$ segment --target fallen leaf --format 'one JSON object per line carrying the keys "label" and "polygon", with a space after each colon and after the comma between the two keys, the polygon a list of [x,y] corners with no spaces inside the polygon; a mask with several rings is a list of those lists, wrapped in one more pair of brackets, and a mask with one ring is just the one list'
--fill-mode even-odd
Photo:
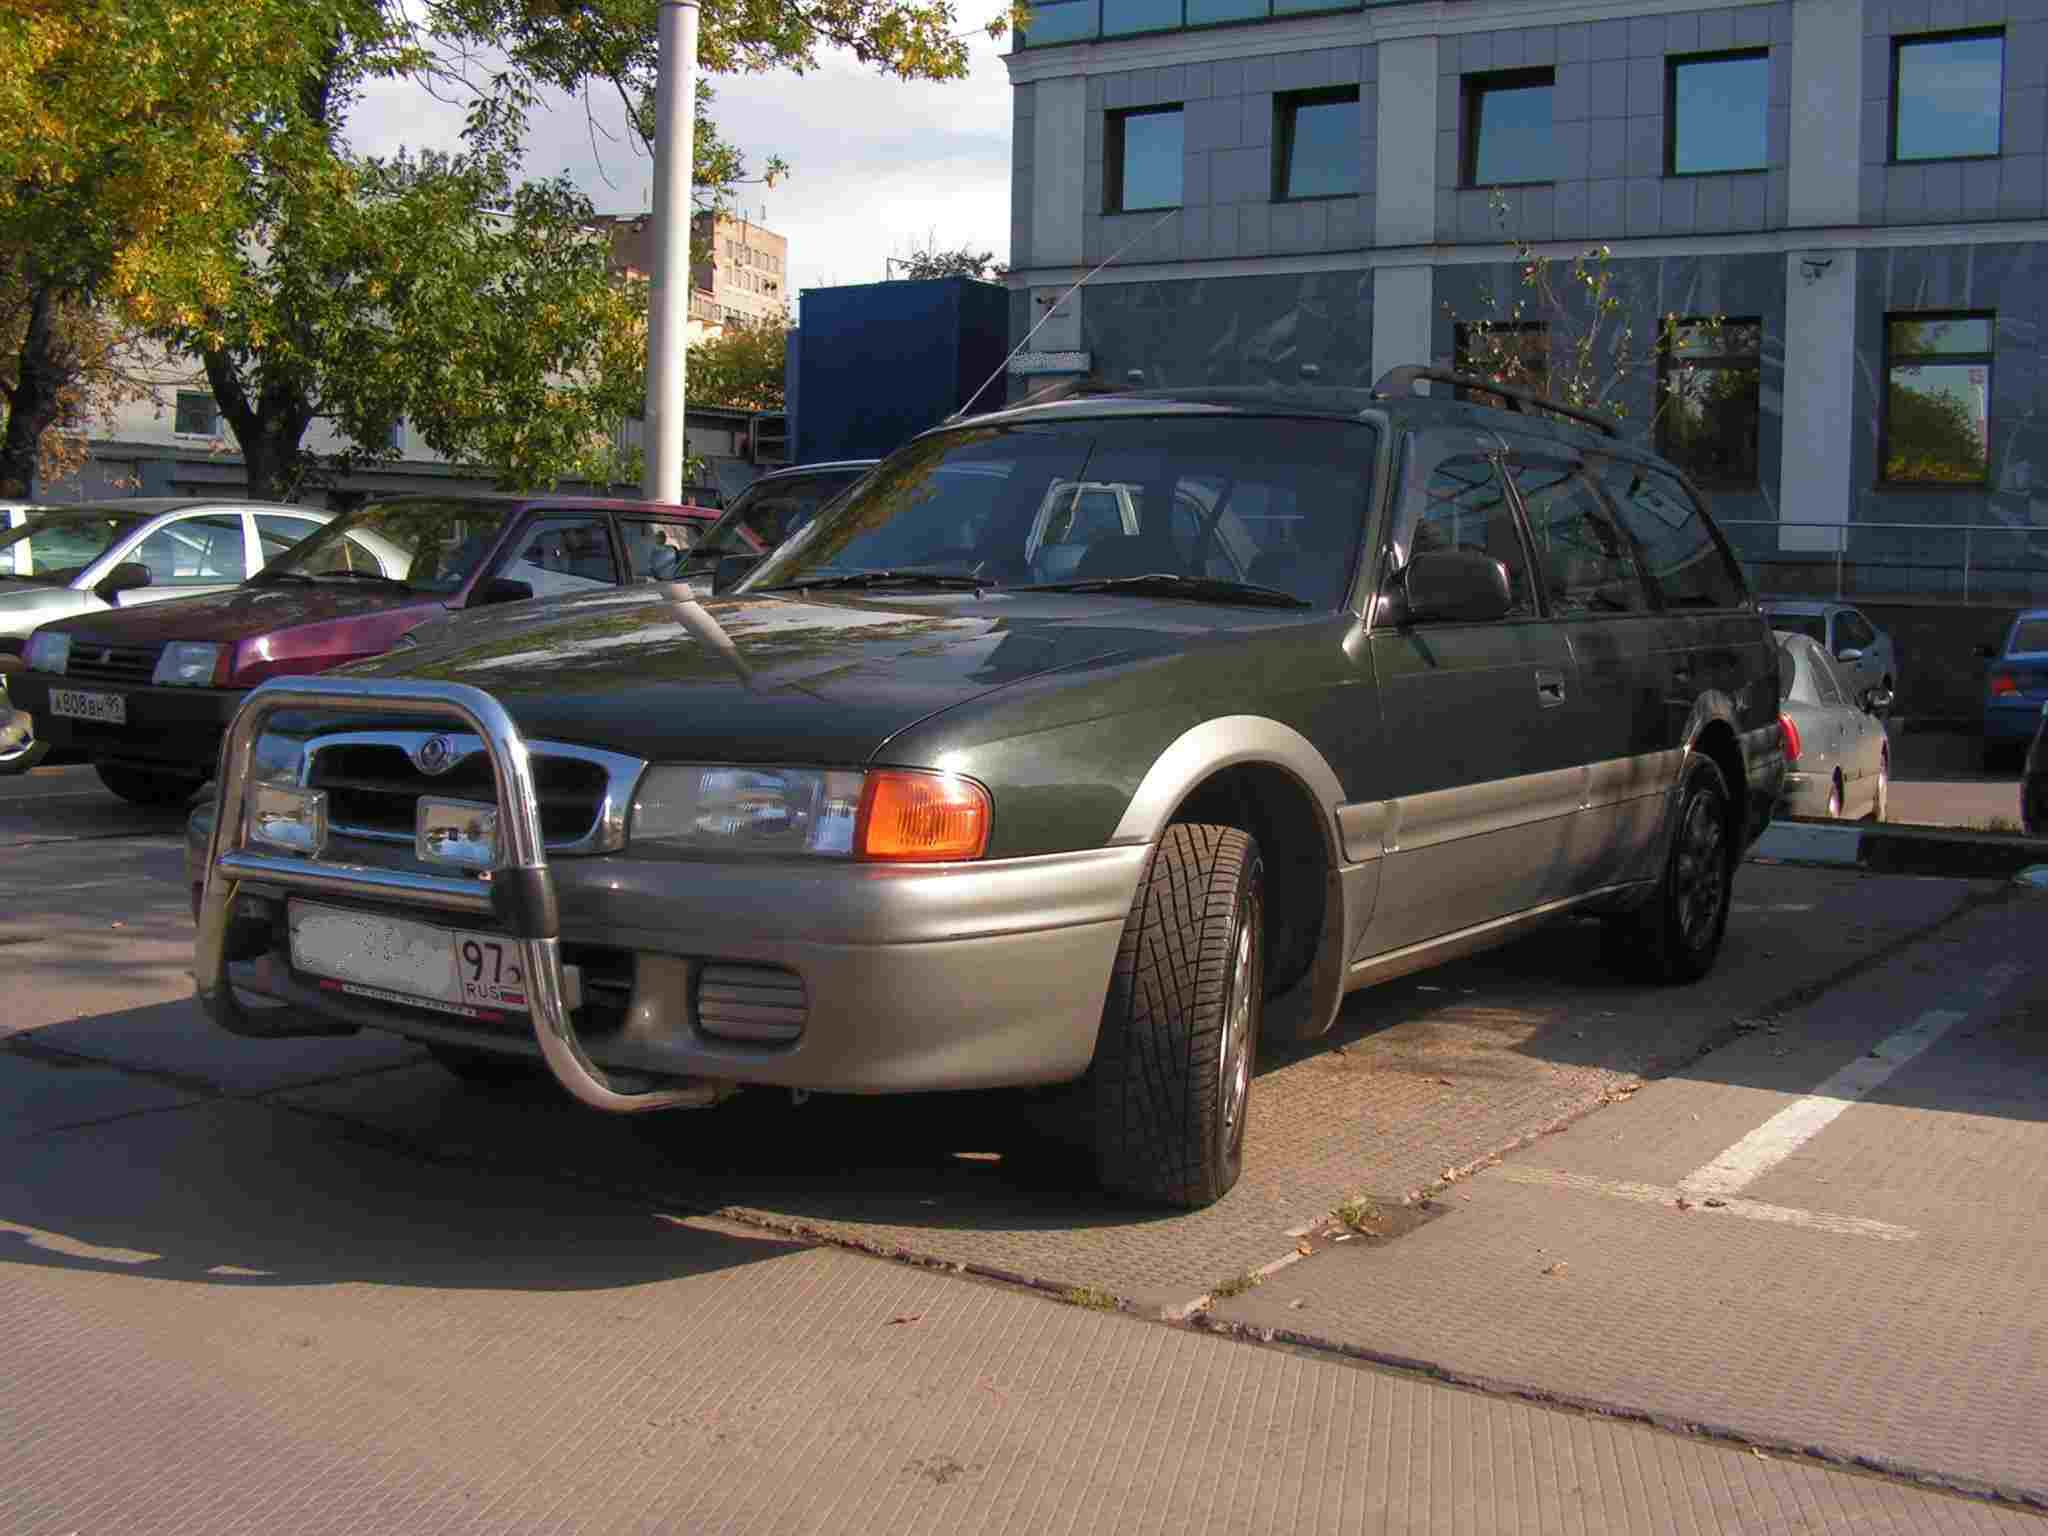
{"label": "fallen leaf", "polygon": [[1766,1460],[1771,1459],[1759,1448],[1755,1447],[1751,1447],[1751,1453],[1754,1458],[1761,1460]]}
{"label": "fallen leaf", "polygon": [[1459,1191],[1459,1199],[1469,1202],[1473,1197],[1469,1191]]}
{"label": "fallen leaf", "polygon": [[1692,1203],[1681,1194],[1674,1202],[1676,1209],[1682,1212],[1686,1212],[1693,1208]]}
{"label": "fallen leaf", "polygon": [[1710,1197],[1703,1202],[1708,1208],[1723,1208],[1726,1204],[1726,1200],[1716,1197]]}
{"label": "fallen leaf", "polygon": [[1297,1251],[1300,1255],[1307,1256],[1312,1255],[1313,1251],[1312,1245],[1307,1240],[1303,1240],[1297,1243]]}
{"label": "fallen leaf", "polygon": [[912,1324],[920,1320],[924,1315],[923,1311],[915,1313],[904,1313],[893,1316],[889,1321],[890,1325]]}
{"label": "fallen leaf", "polygon": [[1452,1078],[1440,1076],[1435,1079],[1436,1083],[1446,1086],[1454,1086]]}
{"label": "fallen leaf", "polygon": [[1298,1310],[1306,1307],[1306,1300],[1298,1298],[1289,1303],[1290,1308]]}
{"label": "fallen leaf", "polygon": [[1335,1235],[1333,1240],[1340,1243],[1353,1240],[1353,1234],[1345,1233]]}
{"label": "fallen leaf", "polygon": [[1562,1277],[1567,1274],[1568,1267],[1567,1263],[1563,1261],[1558,1261],[1547,1267],[1541,1272],[1547,1277]]}

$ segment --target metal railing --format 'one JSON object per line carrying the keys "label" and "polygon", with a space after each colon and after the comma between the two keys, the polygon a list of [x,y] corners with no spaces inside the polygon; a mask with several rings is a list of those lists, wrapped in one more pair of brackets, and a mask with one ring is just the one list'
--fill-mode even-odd
{"label": "metal railing", "polygon": [[1754,590],[1766,597],[1958,602],[1982,604],[2048,604],[2048,528],[1977,523],[1829,522],[1758,519],[1715,519],[1734,549]]}

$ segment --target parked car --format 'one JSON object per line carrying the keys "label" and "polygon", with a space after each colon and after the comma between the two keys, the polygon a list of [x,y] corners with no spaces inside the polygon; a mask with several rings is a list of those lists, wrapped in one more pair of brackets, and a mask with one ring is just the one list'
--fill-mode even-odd
{"label": "parked car", "polygon": [[2048,704],[2044,704],[2024,765],[2021,787],[2022,825],[2026,835],[2032,837],[2048,837]]}
{"label": "parked car", "polygon": [[[59,506],[0,503],[0,656],[20,657],[34,628],[55,619],[220,591],[244,580],[277,551],[317,530],[332,514],[298,506],[191,498],[139,498]],[[5,687],[8,672],[0,671],[0,774],[24,772],[49,752],[49,742],[35,735],[34,720],[13,720],[19,703],[10,704]]]}
{"label": "parked car", "polygon": [[1889,739],[1881,714],[1891,701],[1880,687],[1855,696],[1848,681],[1822,647],[1804,635],[1780,631],[1773,635],[1779,646],[1782,700],[1780,716],[1787,770],[1778,810],[1787,816],[1831,819],[1868,817],[1882,823],[1888,816]]}
{"label": "parked car", "polygon": [[726,567],[728,578],[737,579],[751,559],[763,556],[807,524],[824,505],[850,487],[879,462],[871,458],[796,466],[762,475],[736,496],[707,535],[698,544],[686,563],[688,580],[701,591],[710,592],[721,560],[735,561]]}
{"label": "parked car", "polygon": [[2039,712],[2048,699],[2048,609],[2025,610],[2016,617],[2000,647],[1978,647],[1979,657],[1987,660],[1983,714],[1983,756],[1986,769],[2002,768],[2022,754],[2037,731]]}
{"label": "parked car", "polygon": [[[13,687],[16,703],[34,716],[39,737],[92,758],[106,787],[137,804],[180,803],[212,775],[224,729],[250,687],[270,677],[312,673],[384,651],[427,618],[470,607],[617,587],[626,582],[673,577],[691,535],[710,526],[715,514],[693,507],[564,497],[458,496],[400,498],[371,503],[292,543],[261,572],[233,590],[167,607],[65,620],[37,628]],[[267,531],[273,513],[257,512],[258,531]]]}
{"label": "parked car", "polygon": [[[1075,1083],[1103,1184],[1136,1198],[1197,1207],[1238,1178],[1258,1043],[1326,1032],[1348,991],[1469,953],[1567,915],[1602,919],[1616,965],[1671,982],[1705,975],[1723,943],[1735,866],[1774,813],[1783,774],[1778,653],[1726,545],[1684,477],[1586,412],[1565,423],[1491,384],[1517,411],[1418,395],[1417,382],[1479,382],[1412,367],[1391,371],[1374,390],[1177,390],[1013,408],[920,435],[719,598],[703,603],[666,584],[483,615],[455,635],[319,677],[265,683],[237,711],[213,805],[191,823],[199,994],[221,1028],[263,1038],[375,1028],[419,1039],[462,1075],[538,1058],[579,1101],[612,1111],[714,1104],[745,1084],[860,1094]],[[1026,548],[1048,494],[1063,483],[1118,487],[1140,526],[1104,528],[1064,579],[1038,580]]]}
{"label": "parked car", "polygon": [[[1821,645],[1836,664],[1837,674],[1850,685],[1853,696],[1859,698],[1878,688],[1897,698],[1903,662],[1893,638],[1854,607],[1830,602],[1771,599],[1762,602],[1764,617],[1774,630],[1803,634]],[[1889,716],[1890,704],[1883,713]]]}

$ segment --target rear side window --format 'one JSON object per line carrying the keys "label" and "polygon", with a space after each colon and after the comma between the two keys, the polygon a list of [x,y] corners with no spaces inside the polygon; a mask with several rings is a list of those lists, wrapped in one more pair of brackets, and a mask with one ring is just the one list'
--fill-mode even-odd
{"label": "rear side window", "polygon": [[1602,468],[1602,480],[1623,523],[1643,553],[1651,581],[1667,609],[1725,609],[1741,607],[1747,597],[1740,572],[1714,536],[1704,512],[1675,478],[1638,465],[1615,461]]}
{"label": "rear side window", "polygon": [[1816,647],[1809,652],[1808,661],[1813,671],[1816,689],[1821,703],[1835,707],[1848,707],[1849,692],[1841,683],[1824,651]]}
{"label": "rear side window", "polygon": [[1875,629],[1857,613],[1845,612],[1838,617],[1839,644],[1837,649],[1867,649],[1876,639]]}
{"label": "rear side window", "polygon": [[1805,636],[1821,643],[1826,643],[1826,621],[1823,615],[1786,613],[1767,609],[1764,614],[1772,629]]}
{"label": "rear side window", "polygon": [[2015,627],[2008,648],[2008,653],[2014,655],[2048,652],[2048,619],[2027,619],[2019,622]]}
{"label": "rear side window", "polygon": [[1581,466],[1549,460],[1519,460],[1510,464],[1510,473],[1527,511],[1530,530],[1543,571],[1553,613],[1563,616],[1638,612],[1647,609],[1647,600],[1631,549],[1600,499],[1587,471]]}

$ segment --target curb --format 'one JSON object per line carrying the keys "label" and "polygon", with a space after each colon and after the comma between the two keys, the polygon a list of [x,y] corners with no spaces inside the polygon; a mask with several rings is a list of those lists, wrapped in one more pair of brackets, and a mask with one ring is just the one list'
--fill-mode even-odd
{"label": "curb", "polygon": [[1752,850],[1752,857],[1775,862],[1852,867],[1874,872],[1962,878],[2012,878],[2031,867],[2048,864],[2048,839],[1946,828],[1867,827],[1773,822]]}

